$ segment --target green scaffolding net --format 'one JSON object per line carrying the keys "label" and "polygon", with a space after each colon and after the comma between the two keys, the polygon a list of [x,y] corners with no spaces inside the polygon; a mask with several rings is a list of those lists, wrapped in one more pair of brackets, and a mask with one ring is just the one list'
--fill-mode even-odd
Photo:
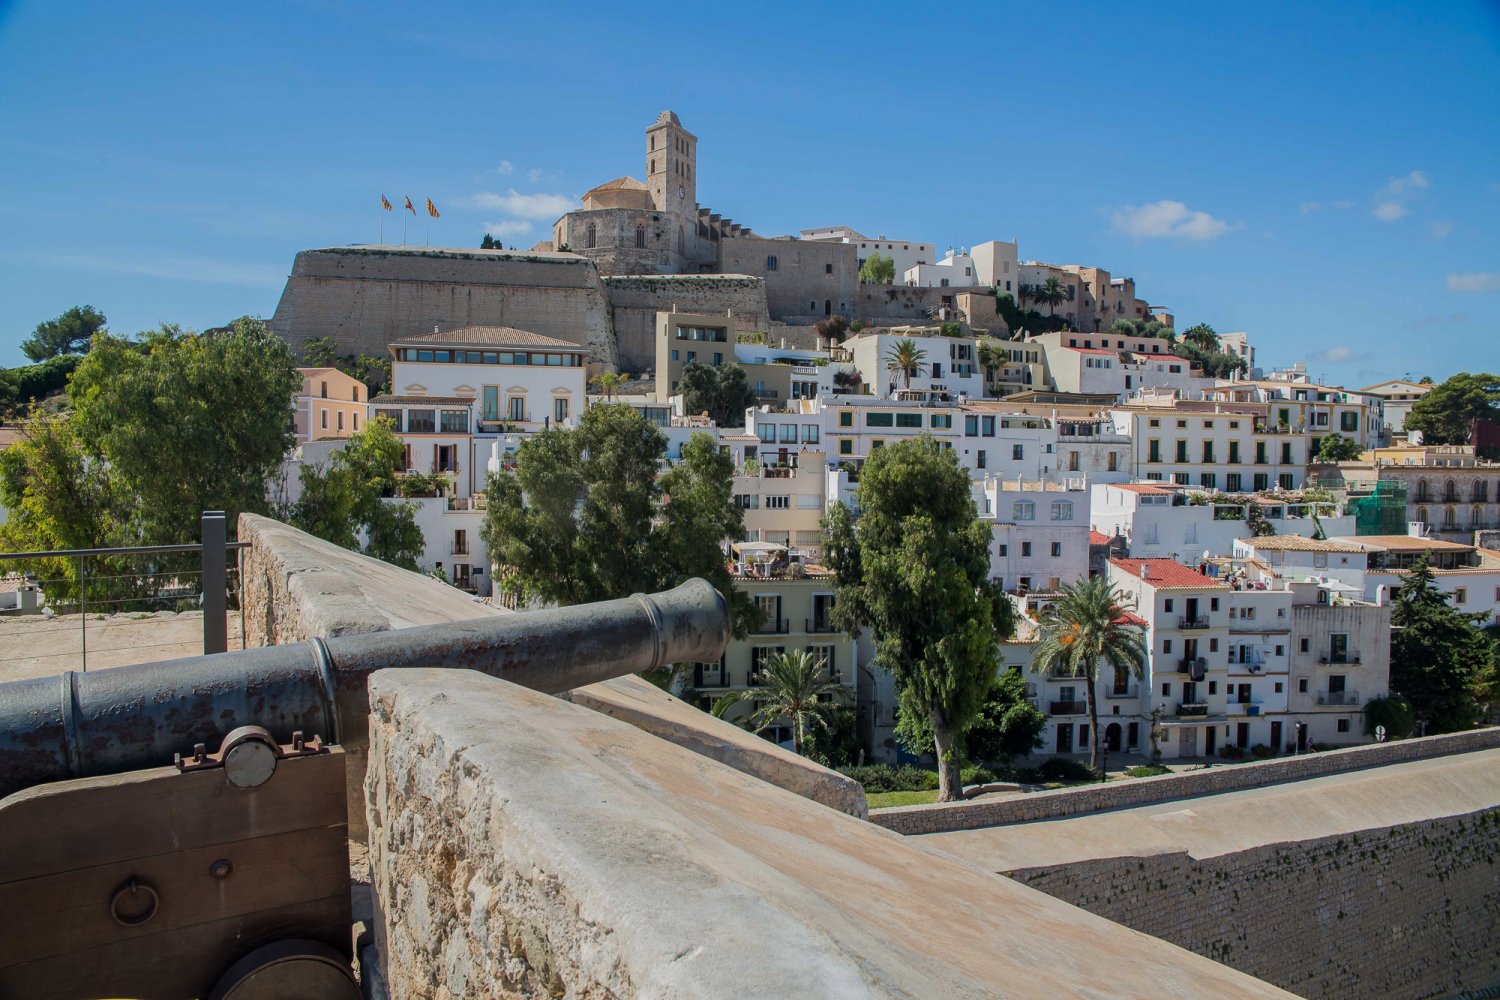
{"label": "green scaffolding net", "polygon": [[1369,495],[1350,499],[1349,505],[1354,511],[1357,535],[1404,535],[1407,530],[1407,487],[1404,481],[1382,480],[1376,483],[1374,491]]}

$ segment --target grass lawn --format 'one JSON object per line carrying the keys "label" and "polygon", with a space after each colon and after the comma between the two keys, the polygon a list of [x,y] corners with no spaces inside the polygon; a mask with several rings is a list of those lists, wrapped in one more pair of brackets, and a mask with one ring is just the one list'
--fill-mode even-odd
{"label": "grass lawn", "polygon": [[937,789],[928,791],[902,791],[879,793],[871,793],[867,795],[868,808],[875,809],[889,807],[931,803],[937,801],[938,793]]}

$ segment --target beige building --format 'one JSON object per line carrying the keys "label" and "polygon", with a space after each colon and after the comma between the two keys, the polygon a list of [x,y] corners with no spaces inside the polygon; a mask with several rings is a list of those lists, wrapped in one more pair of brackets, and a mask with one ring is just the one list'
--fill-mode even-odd
{"label": "beige building", "polygon": [[298,444],[320,439],[346,438],[362,429],[368,409],[368,391],[364,383],[335,368],[297,368],[302,378],[302,386],[292,400],[294,434]]}
{"label": "beige building", "polygon": [[1384,427],[1393,434],[1404,435],[1406,418],[1415,402],[1431,391],[1434,385],[1417,383],[1402,379],[1392,379],[1360,389],[1360,393],[1381,398],[1384,404]]}
{"label": "beige building", "polygon": [[1500,529],[1500,464],[1478,460],[1473,447],[1467,445],[1376,449],[1373,453],[1376,464],[1375,475],[1380,480],[1406,484],[1407,522],[1420,523],[1427,530],[1450,541],[1473,541],[1475,531]]}

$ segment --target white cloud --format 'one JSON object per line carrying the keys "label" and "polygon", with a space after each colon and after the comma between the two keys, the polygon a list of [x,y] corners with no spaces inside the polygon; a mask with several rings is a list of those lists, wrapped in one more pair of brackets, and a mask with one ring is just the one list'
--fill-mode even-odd
{"label": "white cloud", "polygon": [[1420,330],[1438,328],[1466,323],[1470,317],[1464,313],[1454,313],[1446,315],[1432,314],[1408,321],[1403,327],[1408,330]]}
{"label": "white cloud", "polygon": [[551,221],[578,206],[578,199],[559,194],[521,194],[512,188],[505,195],[482,191],[470,200],[472,207],[499,210],[508,215],[529,219]]}
{"label": "white cloud", "polygon": [[532,222],[520,220],[507,220],[503,221],[485,223],[484,228],[486,232],[496,237],[512,237],[531,232],[533,228]]}
{"label": "white cloud", "polygon": [[1337,200],[1328,202],[1303,201],[1299,206],[1299,212],[1304,215],[1324,209],[1348,209],[1354,207],[1354,202],[1347,200]]}
{"label": "white cloud", "polygon": [[496,173],[505,176],[511,175],[514,171],[514,166],[509,160],[501,160],[496,169]]}
{"label": "white cloud", "polygon": [[1464,293],[1483,293],[1500,292],[1500,273],[1494,272],[1473,272],[1469,273],[1449,273],[1446,278],[1446,286],[1449,291]]}
{"label": "white cloud", "polygon": [[1408,214],[1407,203],[1418,198],[1420,192],[1430,187],[1430,182],[1422,170],[1413,170],[1407,175],[1390,180],[1375,196],[1375,203],[1372,213],[1378,219],[1384,221],[1394,221]]}
{"label": "white cloud", "polygon": [[1119,208],[1112,215],[1113,226],[1119,231],[1138,238],[1181,238],[1195,240],[1207,240],[1216,238],[1236,227],[1205,212],[1188,209],[1181,201],[1163,200],[1153,203]]}
{"label": "white cloud", "polygon": [[540,181],[544,175],[544,172],[539,168],[532,168],[527,171],[527,178],[532,183],[536,183]]}
{"label": "white cloud", "polygon": [[1309,354],[1307,360],[1318,364],[1338,364],[1347,363],[1362,359],[1364,356],[1345,346],[1336,346],[1326,350]]}
{"label": "white cloud", "polygon": [[1432,222],[1427,225],[1429,237],[1434,240],[1440,240],[1444,239],[1452,233],[1454,228],[1454,223],[1450,220],[1443,219]]}

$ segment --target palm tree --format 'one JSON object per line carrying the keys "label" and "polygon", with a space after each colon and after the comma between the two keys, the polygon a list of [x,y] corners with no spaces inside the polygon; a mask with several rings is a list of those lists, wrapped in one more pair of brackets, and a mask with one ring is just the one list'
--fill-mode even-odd
{"label": "palm tree", "polygon": [[1190,344],[1207,353],[1219,350],[1220,346],[1220,338],[1212,326],[1207,324],[1197,324],[1183,333],[1181,338],[1184,343]]}
{"label": "palm tree", "polygon": [[758,733],[784,718],[791,723],[794,753],[802,754],[807,735],[814,726],[826,728],[833,703],[821,701],[819,696],[843,691],[842,685],[820,679],[826,662],[804,649],[770,654],[760,669],[761,685],[726,697],[760,703],[746,720],[746,727]]}
{"label": "palm tree", "polygon": [[603,372],[590,379],[590,383],[598,388],[605,396],[607,401],[613,401],[615,394],[619,387],[630,379],[627,374],[616,372]]}
{"label": "palm tree", "polygon": [[1037,302],[1047,304],[1049,308],[1049,317],[1055,313],[1055,306],[1069,298],[1068,289],[1057,277],[1049,277],[1040,288],[1034,288],[1031,295]]}
{"label": "palm tree", "polygon": [[887,357],[887,368],[894,374],[899,374],[902,380],[902,388],[909,388],[911,374],[925,359],[925,351],[919,348],[912,338],[903,338],[895,343]]}
{"label": "palm tree", "polygon": [[1033,657],[1032,670],[1051,675],[1086,679],[1087,705],[1091,729],[1090,767],[1096,769],[1103,781],[1107,765],[1099,730],[1095,685],[1103,666],[1109,665],[1115,673],[1124,671],[1138,679],[1144,675],[1146,652],[1142,631],[1128,619],[1122,596],[1104,577],[1095,577],[1063,586],[1061,598],[1047,613],[1041,624],[1041,637]]}
{"label": "palm tree", "polygon": [[995,368],[1003,364],[1009,358],[1006,350],[997,344],[987,340],[981,340],[978,345],[976,353],[977,362],[986,370],[986,383],[992,383],[994,377],[993,373]]}

